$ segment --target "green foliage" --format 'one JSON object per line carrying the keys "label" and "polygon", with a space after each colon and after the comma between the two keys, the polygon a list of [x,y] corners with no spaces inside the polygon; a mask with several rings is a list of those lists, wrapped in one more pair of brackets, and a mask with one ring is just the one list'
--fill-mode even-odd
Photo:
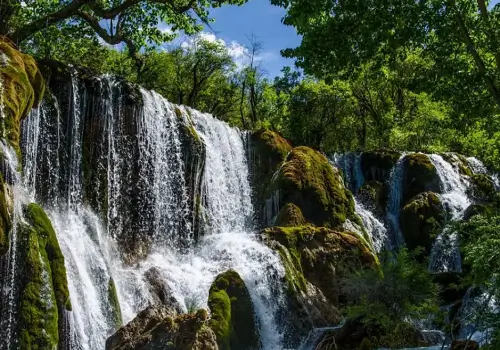
{"label": "green foliage", "polygon": [[497,300],[500,296],[500,238],[498,234],[500,230],[500,216],[495,216],[477,215],[460,225],[460,237],[464,242],[463,249],[464,261],[470,268],[469,278],[471,283],[478,288],[484,293],[484,297],[480,306],[475,309],[471,316],[470,322],[476,326],[479,330],[490,331],[491,338],[490,348],[495,349],[500,346],[500,316],[490,304],[492,300]]}
{"label": "green foliage", "polygon": [[351,303],[346,310],[349,318],[362,318],[362,322],[368,326],[383,329],[382,334],[391,334],[399,325],[411,320],[415,320],[427,318],[429,314],[437,312],[438,287],[433,283],[432,276],[424,265],[418,263],[408,251],[403,249],[394,256],[387,254],[381,262],[381,270],[373,270],[369,269],[356,271],[353,275],[345,279],[343,285],[343,291],[349,298]]}

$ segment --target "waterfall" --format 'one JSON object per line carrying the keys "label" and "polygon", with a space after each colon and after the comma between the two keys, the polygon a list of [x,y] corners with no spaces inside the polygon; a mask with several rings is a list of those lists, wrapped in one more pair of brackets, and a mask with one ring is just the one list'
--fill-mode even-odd
{"label": "waterfall", "polygon": [[[461,175],[458,169],[456,169],[439,155],[434,154],[429,156],[436,169],[440,183],[441,193],[439,196],[443,205],[449,214],[453,222],[462,218],[464,212],[471,203],[466,193],[468,184]],[[431,252],[429,265],[429,269],[434,272],[438,272],[461,271],[461,259],[459,249],[458,235],[449,227],[446,227],[439,235],[436,239]]]}
{"label": "waterfall", "polygon": [[331,158],[330,162],[334,165],[339,169],[341,169],[344,176],[344,181],[348,189],[355,195],[361,187],[365,181],[361,166],[361,159],[362,153],[359,154],[350,152],[345,154],[336,154]]}
{"label": "waterfall", "polygon": [[363,204],[361,203],[355,198],[355,208],[356,212],[361,218],[364,226],[369,235],[371,242],[371,244],[376,252],[378,253],[382,252],[385,248],[389,247],[390,242],[389,241],[388,231],[381,221],[378,220],[372,212],[365,208]]}
{"label": "waterfall", "polygon": [[389,198],[386,211],[387,219],[388,223],[389,223],[392,235],[391,240],[392,250],[401,247],[404,243],[404,239],[400,228],[399,217],[401,206],[404,169],[404,165],[403,161],[406,154],[403,153],[391,171],[389,179],[390,190],[389,191]]}
{"label": "waterfall", "polygon": [[[31,113],[22,124],[24,183],[31,197],[45,206],[52,222],[64,254],[73,311],[69,313],[69,349],[87,350],[102,349],[107,338],[114,332],[115,326],[108,290],[110,281],[114,281],[124,322],[129,322],[142,310],[157,300],[148,280],[148,274],[154,270],[183,309],[207,307],[209,288],[217,275],[229,269],[235,269],[246,283],[254,306],[264,349],[282,349],[283,334],[278,325],[278,310],[285,301],[281,281],[285,273],[278,254],[260,242],[255,235],[254,219],[246,144],[248,135],[206,114],[171,104],[155,92],[143,90],[134,95],[124,83],[107,76],[83,82],[73,70],[67,89],[53,90],[54,96]],[[190,121],[207,149],[203,174],[192,175],[200,182],[200,193],[193,193],[184,176],[191,169],[185,162],[180,128]],[[199,195],[204,221],[203,236],[195,241],[193,234],[193,214],[188,198]]]}

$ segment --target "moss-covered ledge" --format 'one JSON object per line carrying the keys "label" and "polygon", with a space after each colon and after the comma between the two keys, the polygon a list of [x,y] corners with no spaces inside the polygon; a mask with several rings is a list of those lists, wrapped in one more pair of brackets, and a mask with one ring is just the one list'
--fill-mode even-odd
{"label": "moss-covered ledge", "polygon": [[24,210],[26,222],[20,223],[17,229],[20,242],[20,254],[24,262],[24,269],[20,286],[19,317],[19,344],[21,349],[56,349],[59,341],[59,331],[65,310],[71,309],[64,258],[51,223],[45,212],[39,205],[33,203],[26,206]]}
{"label": "moss-covered ledge", "polygon": [[0,134],[4,135],[19,154],[20,124],[21,120],[30,112],[32,108],[38,106],[43,97],[45,90],[45,82],[34,58],[19,51],[10,40],[0,35],[0,53],[1,57],[0,64],[0,103],[3,107],[3,121],[0,125]]}

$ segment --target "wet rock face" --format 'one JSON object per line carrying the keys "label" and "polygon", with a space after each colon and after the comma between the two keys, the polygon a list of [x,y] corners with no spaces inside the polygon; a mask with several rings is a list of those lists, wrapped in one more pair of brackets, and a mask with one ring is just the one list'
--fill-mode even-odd
{"label": "wet rock face", "polygon": [[375,214],[380,217],[384,217],[386,213],[387,204],[389,197],[389,190],[387,182],[382,183],[378,181],[369,181],[365,182],[359,190],[357,195],[361,202]]}
{"label": "wet rock face", "polygon": [[137,315],[135,319],[121,328],[106,341],[106,350],[216,350],[218,349],[214,334],[210,328],[206,325],[208,315],[205,310],[200,310],[195,314],[189,314],[179,315],[173,310],[165,306],[157,306],[149,307]]}
{"label": "wet rock face", "polygon": [[383,183],[387,181],[390,177],[390,173],[392,169],[400,157],[402,153],[388,150],[374,150],[376,151],[363,152],[361,156],[361,166],[364,177],[366,181],[377,181]]}
{"label": "wet rock face", "polygon": [[149,284],[149,288],[151,293],[155,298],[157,304],[163,305],[174,311],[179,314],[183,312],[182,308],[175,298],[173,297],[172,292],[170,286],[166,282],[160,271],[157,268],[153,267],[145,273],[144,277]]}
{"label": "wet rock face", "polygon": [[219,349],[224,350],[238,349],[245,350],[255,350],[260,348],[260,344],[259,333],[256,327],[256,319],[250,295],[244,282],[235,270],[230,270],[219,275],[213,283],[210,289],[208,303],[211,313],[211,319],[209,324],[215,333]]}
{"label": "wet rock face", "polygon": [[432,192],[426,192],[418,195],[409,201],[402,209],[400,215],[400,222],[401,228],[406,244],[409,249],[414,249],[418,247],[423,247],[428,254],[431,250],[433,243],[438,234],[442,231],[445,219],[445,211],[438,196]]}
{"label": "wet rock face", "polygon": [[402,203],[405,204],[411,199],[422,192],[431,191],[437,193],[440,191],[438,174],[435,167],[427,155],[420,153],[413,153],[406,156],[403,161],[404,170],[403,179],[403,194]]}
{"label": "wet rock face", "polygon": [[263,204],[268,196],[268,188],[272,181],[273,176],[292,148],[291,144],[279,134],[270,130],[262,129],[253,133],[250,137],[250,156],[251,170],[255,201],[255,205],[260,223],[265,223],[263,208]]}

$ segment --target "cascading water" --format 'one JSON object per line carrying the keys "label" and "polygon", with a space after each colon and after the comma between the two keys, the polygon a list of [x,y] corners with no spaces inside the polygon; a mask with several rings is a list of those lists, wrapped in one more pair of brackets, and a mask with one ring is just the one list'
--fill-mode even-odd
{"label": "cascading water", "polygon": [[[439,178],[441,190],[440,199],[450,216],[450,220],[455,221],[461,219],[466,209],[471,203],[466,193],[468,185],[460,174],[459,170],[454,168],[451,164],[447,162],[439,155],[434,154],[429,156],[436,169]],[[461,261],[458,238],[457,234],[447,226],[439,235],[436,239],[432,249],[429,264],[429,269],[434,272],[442,272],[461,271]]]}
{"label": "cascading water", "polygon": [[348,189],[354,194],[358,193],[357,192],[365,182],[364,176],[361,167],[361,154],[355,153],[347,153],[345,154],[335,154],[331,160],[332,164],[338,168],[342,170],[344,177],[344,181]]}
{"label": "cascading water", "polygon": [[404,163],[403,161],[406,154],[402,154],[391,171],[389,179],[390,190],[389,191],[389,197],[386,210],[387,220],[390,226],[392,235],[391,240],[391,250],[393,250],[403,246],[404,242],[403,236],[400,228],[399,217],[400,212],[403,188]]}
{"label": "cascading water", "polygon": [[[109,298],[109,284],[114,281],[124,322],[128,322],[139,312],[157,300],[146,277],[153,270],[170,289],[173,296],[185,311],[194,307],[206,307],[210,285],[218,274],[232,268],[236,270],[247,284],[257,317],[264,349],[282,349],[282,330],[278,329],[277,311],[284,299],[280,282],[285,273],[278,255],[253,236],[254,228],[245,134],[208,115],[171,104],[156,93],[143,90],[139,92],[142,107],[131,107],[130,98],[125,96],[123,83],[108,77],[97,79],[90,84],[81,82],[76,72],[72,72],[68,96],[54,96],[52,104],[44,103],[23,122],[23,160],[26,185],[32,198],[44,204],[55,229],[64,255],[73,310],[70,314],[69,348],[85,350],[102,349],[106,338],[113,333],[115,325]],[[180,127],[188,121],[192,122],[206,149],[206,159],[200,193],[192,193],[184,178],[188,169],[183,158]],[[199,196],[202,206],[197,214],[205,216],[204,236],[194,242],[189,196]]]}

